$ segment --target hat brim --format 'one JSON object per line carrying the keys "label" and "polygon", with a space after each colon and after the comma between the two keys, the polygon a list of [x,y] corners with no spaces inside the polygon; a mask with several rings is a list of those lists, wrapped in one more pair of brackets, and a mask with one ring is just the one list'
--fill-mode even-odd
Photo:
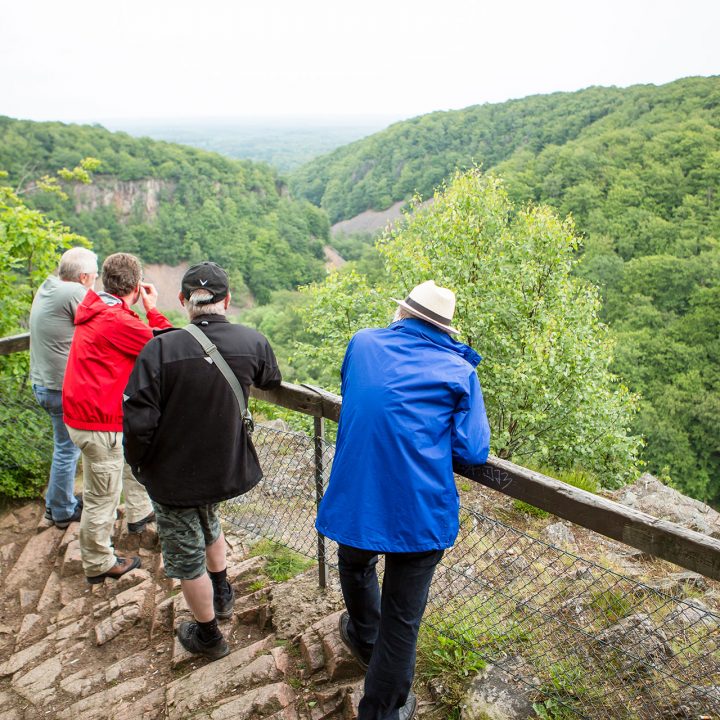
{"label": "hat brim", "polygon": [[390,298],[396,303],[412,315],[452,334],[459,334],[459,330],[452,327],[452,326],[443,324],[423,314],[414,308],[410,307],[404,300]]}

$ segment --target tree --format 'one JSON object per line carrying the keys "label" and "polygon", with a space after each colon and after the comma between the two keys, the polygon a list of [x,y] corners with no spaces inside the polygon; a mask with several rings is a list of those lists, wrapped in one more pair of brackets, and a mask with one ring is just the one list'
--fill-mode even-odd
{"label": "tree", "polygon": [[[76,245],[91,246],[87,239],[70,231],[66,226],[25,205],[19,195],[9,186],[0,182],[0,337],[21,332],[27,319],[34,294],[47,275],[56,268],[60,252]],[[27,368],[27,356],[21,355],[3,359],[0,369],[3,373],[24,374]],[[89,181],[88,167],[81,166],[73,171],[65,171],[60,177],[71,180]],[[45,176],[37,184],[38,189],[61,194],[62,190],[56,179]],[[7,177],[7,173],[0,171],[0,181]]]}
{"label": "tree", "polygon": [[[89,247],[90,243],[84,238],[69,231],[67,227],[26,206],[14,190],[1,181],[8,175],[0,171],[0,337],[21,332],[28,316],[34,293],[45,278],[57,265],[60,251],[78,245]],[[0,405],[0,496],[15,497],[32,497],[38,494],[46,481],[49,459],[48,448],[44,447],[43,438],[53,437],[47,425],[47,416],[38,409],[30,398],[26,381],[29,357],[25,352],[0,358],[0,393],[4,396]],[[51,192],[58,192],[59,185],[51,182],[49,188]]]}
{"label": "tree", "polygon": [[571,220],[561,221],[547,206],[514,207],[498,178],[475,170],[459,174],[435,193],[433,205],[422,209],[418,201],[401,226],[386,233],[377,244],[387,270],[387,280],[373,287],[355,273],[332,275],[324,284],[311,285],[306,291],[313,298],[307,316],[307,325],[323,343],[325,357],[337,370],[347,339],[362,326],[387,324],[394,309],[389,297],[403,297],[419,282],[431,278],[457,292],[456,324],[462,337],[485,357],[479,368],[493,433],[493,451],[500,456],[562,469],[580,466],[599,475],[605,486],[617,485],[634,473],[640,441],[628,432],[636,400],[611,373],[612,344],[606,327],[598,320],[599,303],[597,289],[573,274],[579,242]]}

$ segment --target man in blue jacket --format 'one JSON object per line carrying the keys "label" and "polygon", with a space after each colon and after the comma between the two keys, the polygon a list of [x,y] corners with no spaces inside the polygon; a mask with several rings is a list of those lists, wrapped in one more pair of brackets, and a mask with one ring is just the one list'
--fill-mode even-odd
{"label": "man in blue jacket", "polygon": [[[453,461],[466,465],[483,464],[488,458],[490,434],[481,389],[475,370],[481,358],[473,349],[454,340],[452,322],[455,306],[455,294],[429,280],[415,287],[404,301],[396,300],[399,306],[394,322],[387,328],[361,330],[350,340],[341,369],[343,402],[329,487],[320,506],[316,526],[319,532],[337,542],[340,579],[347,610],[340,618],[340,636],[363,668],[367,668],[365,691],[359,707],[359,720],[411,720],[416,710],[416,698],[412,693],[417,637],[435,567],[457,536],[459,500],[453,477]],[[381,594],[376,573],[379,552],[385,554],[385,572]]]}

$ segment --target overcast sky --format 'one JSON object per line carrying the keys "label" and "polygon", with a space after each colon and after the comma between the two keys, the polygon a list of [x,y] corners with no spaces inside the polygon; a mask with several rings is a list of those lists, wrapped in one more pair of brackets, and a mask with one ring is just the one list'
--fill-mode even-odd
{"label": "overcast sky", "polygon": [[102,0],[3,0],[0,15],[0,114],[31,119],[82,120],[332,115],[408,117],[435,110],[452,109],[540,93],[574,90],[592,85],[660,84],[687,76],[720,74],[720,0],[432,0],[252,0],[125,0],[113,3]]}

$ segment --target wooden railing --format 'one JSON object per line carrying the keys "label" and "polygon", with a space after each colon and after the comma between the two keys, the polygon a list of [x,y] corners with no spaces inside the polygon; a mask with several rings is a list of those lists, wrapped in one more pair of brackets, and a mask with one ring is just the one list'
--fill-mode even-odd
{"label": "wooden railing", "polygon": [[[716,580],[720,580],[720,540],[682,527],[674,523],[662,520],[501,459],[491,456],[485,465],[454,468],[458,474],[514,498],[524,501],[564,519],[657,557]],[[271,391],[251,390],[251,396],[316,418],[316,435],[322,433],[322,419],[337,421],[340,416],[342,397],[313,386],[283,383],[281,387]],[[0,338],[0,356],[29,349],[29,334]]]}

